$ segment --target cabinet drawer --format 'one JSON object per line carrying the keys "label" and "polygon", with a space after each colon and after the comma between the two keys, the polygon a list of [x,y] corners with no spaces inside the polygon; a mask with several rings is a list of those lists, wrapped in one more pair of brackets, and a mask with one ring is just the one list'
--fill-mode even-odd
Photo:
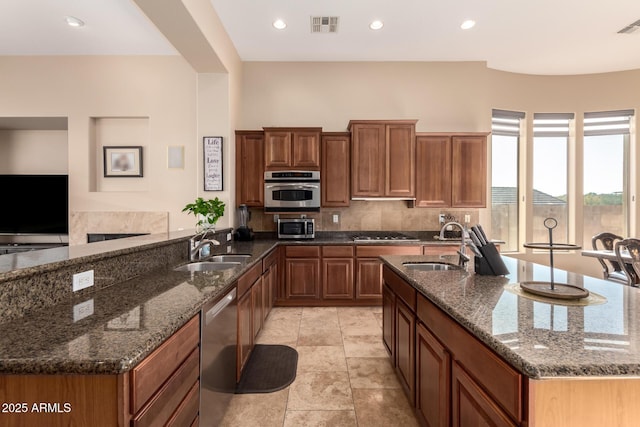
{"label": "cabinet drawer", "polygon": [[400,246],[386,245],[384,246],[357,246],[356,251],[356,257],[376,257],[382,255],[422,255],[422,247],[418,245],[414,246]]}
{"label": "cabinet drawer", "polygon": [[416,290],[407,283],[386,266],[383,266],[383,280],[396,295],[402,299],[414,313],[416,309]]}
{"label": "cabinet drawer", "polygon": [[132,413],[137,413],[142,407],[176,370],[199,344],[199,316],[196,316],[186,324],[131,371],[131,407]]}
{"label": "cabinet drawer", "polygon": [[144,427],[158,425],[164,425],[180,405],[192,388],[198,381],[199,371],[199,349],[196,348],[170,379],[164,384],[158,393],[154,396],[150,402],[133,420],[133,427]]}
{"label": "cabinet drawer", "polygon": [[239,297],[245,294],[262,274],[262,263],[258,262],[253,266],[244,274],[238,279],[237,292]]}
{"label": "cabinet drawer", "polygon": [[167,426],[172,427],[178,427],[190,425],[197,419],[199,412],[199,390],[200,384],[198,380],[193,386],[185,398],[171,418],[167,423]]}
{"label": "cabinet drawer", "polygon": [[481,384],[487,394],[499,404],[501,408],[515,420],[522,420],[522,376],[505,362],[497,355],[431,302],[422,295],[418,295],[417,308],[417,317],[450,351],[452,356],[477,383]]}
{"label": "cabinet drawer", "polygon": [[320,246],[299,246],[285,246],[285,256],[288,258],[320,258]]}
{"label": "cabinet drawer", "polygon": [[264,258],[262,263],[263,267],[263,273],[267,271],[270,267],[270,266],[278,261],[278,248],[277,248],[273,250],[265,257]]}
{"label": "cabinet drawer", "polygon": [[332,257],[336,258],[343,257],[353,257],[354,252],[353,250],[353,246],[322,246],[322,257]]}

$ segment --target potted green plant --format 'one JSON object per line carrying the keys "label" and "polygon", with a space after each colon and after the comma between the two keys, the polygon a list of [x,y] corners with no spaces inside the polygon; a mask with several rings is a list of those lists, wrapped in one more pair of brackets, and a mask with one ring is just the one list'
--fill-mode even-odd
{"label": "potted green plant", "polygon": [[201,196],[192,203],[187,204],[182,210],[182,212],[187,211],[195,216],[198,220],[196,224],[196,229],[199,231],[215,231],[215,225],[219,218],[224,215],[225,203],[218,199],[218,196],[214,199],[204,200]]}

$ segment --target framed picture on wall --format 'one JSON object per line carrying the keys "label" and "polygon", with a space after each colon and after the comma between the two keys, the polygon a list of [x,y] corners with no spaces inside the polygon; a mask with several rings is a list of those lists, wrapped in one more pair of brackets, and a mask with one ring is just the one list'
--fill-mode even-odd
{"label": "framed picture on wall", "polygon": [[223,191],[223,163],[222,159],[223,149],[223,137],[203,137],[204,159],[204,191]]}
{"label": "framed picture on wall", "polygon": [[104,177],[143,177],[142,156],[142,146],[103,146],[104,168]]}

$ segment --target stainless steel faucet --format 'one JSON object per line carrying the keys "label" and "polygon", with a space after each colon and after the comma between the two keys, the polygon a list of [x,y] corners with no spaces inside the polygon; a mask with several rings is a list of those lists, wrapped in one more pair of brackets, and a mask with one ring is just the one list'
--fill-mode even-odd
{"label": "stainless steel faucet", "polygon": [[191,262],[202,259],[201,253],[203,248],[208,245],[213,246],[220,245],[220,242],[214,239],[209,239],[205,237],[211,232],[209,231],[203,231],[205,232],[196,235],[189,239],[189,258]]}
{"label": "stainless steel faucet", "polygon": [[461,229],[461,246],[457,252],[459,255],[459,259],[458,266],[465,267],[470,258],[466,253],[466,239],[467,231],[466,227],[461,224],[457,222],[446,222],[442,227],[440,233],[440,239],[444,241],[444,234],[446,229],[450,226],[455,226]]}

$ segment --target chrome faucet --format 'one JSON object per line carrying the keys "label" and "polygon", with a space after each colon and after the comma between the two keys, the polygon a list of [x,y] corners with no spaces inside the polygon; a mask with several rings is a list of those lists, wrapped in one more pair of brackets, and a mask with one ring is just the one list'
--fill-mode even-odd
{"label": "chrome faucet", "polygon": [[216,246],[220,245],[220,242],[214,239],[209,239],[205,237],[211,232],[207,230],[196,235],[189,239],[189,258],[191,262],[202,259],[202,250],[205,246],[209,245],[211,251],[211,246]]}
{"label": "chrome faucet", "polygon": [[466,236],[468,233],[466,227],[457,222],[446,222],[442,227],[440,233],[440,239],[444,241],[444,234],[446,229],[450,226],[455,226],[461,229],[461,246],[457,252],[459,256],[458,266],[465,267],[470,258],[466,253]]}

